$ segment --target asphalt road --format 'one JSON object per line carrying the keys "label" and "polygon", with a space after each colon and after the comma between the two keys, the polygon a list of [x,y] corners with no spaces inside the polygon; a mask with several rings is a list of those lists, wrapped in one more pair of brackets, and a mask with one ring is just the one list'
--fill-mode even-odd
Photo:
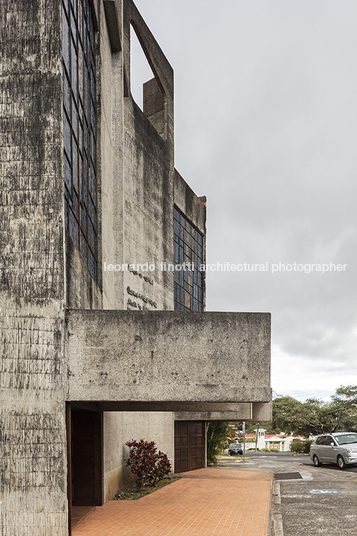
{"label": "asphalt road", "polygon": [[[308,466],[313,466],[313,463],[308,455],[293,455],[289,452],[273,453],[261,453],[247,452],[246,455],[245,469],[254,468],[264,470],[270,470],[275,471],[274,467],[280,469],[280,463],[297,463]],[[224,464],[224,466],[231,464],[235,465],[240,462],[242,457],[233,457],[225,456],[225,460],[221,460],[220,464]],[[328,468],[337,471],[341,471],[335,464],[323,464],[322,468]],[[357,466],[348,466],[344,471],[357,473]]]}
{"label": "asphalt road", "polygon": [[[230,469],[259,470],[269,471],[274,474],[272,509],[272,525],[271,536],[329,536],[335,534],[339,536],[357,536],[357,466],[352,466],[342,471],[333,465],[325,464],[318,468],[314,467],[308,456],[293,456],[289,453],[249,453],[249,459],[241,463],[238,458],[221,459],[219,465]],[[286,479],[279,480],[279,476],[290,476]],[[286,475],[286,473],[295,473],[295,475]],[[299,476],[296,480],[291,476]]]}

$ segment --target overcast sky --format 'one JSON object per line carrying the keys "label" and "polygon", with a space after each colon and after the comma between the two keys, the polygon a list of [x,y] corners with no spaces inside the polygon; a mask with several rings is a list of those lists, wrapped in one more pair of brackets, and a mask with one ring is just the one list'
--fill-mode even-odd
{"label": "overcast sky", "polygon": [[[342,384],[357,384],[356,260],[357,122],[357,3],[353,0],[212,0],[136,0],[137,6],[175,70],[176,167],[197,194],[208,196],[207,263],[264,264],[268,271],[207,272],[207,311],[268,311],[272,313],[272,387],[279,394],[294,396],[302,400],[310,396],[326,399]],[[298,271],[307,264],[348,265],[336,272]],[[143,72],[138,53],[134,51],[133,74]],[[277,264],[281,269],[295,263],[296,269],[272,272]],[[132,88],[137,101],[137,82],[135,77]]]}

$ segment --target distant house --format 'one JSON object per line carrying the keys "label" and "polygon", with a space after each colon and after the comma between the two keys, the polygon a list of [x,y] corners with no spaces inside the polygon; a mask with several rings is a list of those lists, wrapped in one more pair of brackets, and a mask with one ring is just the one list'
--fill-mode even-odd
{"label": "distant house", "polygon": [[[260,427],[258,433],[258,437],[257,448],[260,450],[266,449],[270,450],[274,448],[278,448],[280,452],[286,452],[290,451],[290,446],[293,440],[296,439],[304,440],[303,436],[286,435],[282,433],[276,434],[265,434],[266,430]],[[246,434],[246,450],[250,450],[255,449],[256,443],[256,434]]]}

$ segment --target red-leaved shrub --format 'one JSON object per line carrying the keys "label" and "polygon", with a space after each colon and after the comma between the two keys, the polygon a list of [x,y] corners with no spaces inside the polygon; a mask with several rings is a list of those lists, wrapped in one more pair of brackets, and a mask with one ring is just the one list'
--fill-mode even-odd
{"label": "red-leaved shrub", "polygon": [[157,448],[154,441],[150,442],[140,439],[140,441],[130,440],[126,444],[129,448],[129,459],[127,460],[127,464],[130,468],[132,473],[136,476],[136,481],[137,489],[140,490],[142,486],[148,483],[155,486],[159,480],[160,480],[171,471],[171,465],[166,455],[160,451],[157,452]]}

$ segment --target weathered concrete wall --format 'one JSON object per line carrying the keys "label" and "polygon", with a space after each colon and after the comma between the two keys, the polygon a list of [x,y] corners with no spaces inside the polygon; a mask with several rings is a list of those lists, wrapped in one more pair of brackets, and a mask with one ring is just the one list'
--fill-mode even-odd
{"label": "weathered concrete wall", "polygon": [[103,415],[103,498],[104,502],[113,499],[115,494],[118,489],[125,484],[124,466],[125,462],[124,457],[124,445],[125,441],[123,437],[123,412],[104,412]]}
{"label": "weathered concrete wall", "polygon": [[[182,213],[186,215],[187,219],[195,225],[200,232],[205,236],[206,234],[206,198],[197,196],[175,168],[174,177],[174,204],[180,209]],[[204,248],[205,250],[205,243]]]}
{"label": "weathered concrete wall", "polygon": [[62,117],[61,6],[57,0],[39,0],[35,2],[19,1],[0,3],[1,36],[0,65],[0,285],[0,399],[0,498],[1,504],[0,533],[5,536],[63,536],[67,534],[66,428],[64,414],[65,386],[63,351],[64,311],[63,192],[62,154],[63,150]]}
{"label": "weathered concrete wall", "polygon": [[112,500],[117,490],[130,485],[134,485],[135,479],[126,464],[128,457],[128,449],[125,445],[126,442],[132,439],[138,440],[144,438],[149,441],[155,441],[158,449],[167,454],[173,466],[174,460],[174,422],[172,413],[152,412],[130,412],[112,411],[103,413],[103,436],[104,440],[103,445],[103,474],[104,482],[103,491],[104,501]]}
{"label": "weathered concrete wall", "polygon": [[[123,460],[127,462],[129,449],[125,445],[126,442],[133,439],[136,440],[144,439],[148,441],[155,441],[157,448],[166,454],[171,462],[172,467],[174,467],[174,421],[172,417],[172,413],[150,412],[150,413],[133,412],[123,414],[122,443],[123,441]],[[125,483],[135,484],[135,479],[127,466],[124,466],[124,473]]]}
{"label": "weathered concrete wall", "polygon": [[[141,17],[131,2],[116,2],[116,17],[107,13],[106,24],[112,31],[115,17],[122,48],[113,53],[110,39],[103,26],[105,18],[100,18],[100,98],[99,116],[101,137],[100,155],[101,229],[102,259],[105,266],[147,262],[156,264],[155,274],[142,269],[126,272],[104,269],[103,274],[103,305],[104,309],[149,308],[173,308],[173,283],[172,274],[160,274],[159,263],[163,261],[171,262],[173,253],[172,218],[173,129],[172,125],[170,142],[165,142],[158,134],[143,112],[136,106],[129,91],[124,99],[124,73],[130,78],[130,55],[126,54],[126,61],[124,66],[123,51],[130,51],[130,24],[132,20],[142,34],[148,48],[157,46]],[[122,415],[105,413],[103,442],[104,450],[104,499],[110,498],[123,483],[122,455],[125,441],[121,424],[123,418],[136,430],[146,426],[150,415],[141,413]],[[172,70],[162,58],[162,52],[154,52],[154,62],[158,64],[158,72],[163,69],[168,80],[172,80]],[[162,426],[166,427],[168,415],[162,416]],[[122,441],[121,450],[117,448],[116,441]],[[172,86],[168,90],[172,98]]]}
{"label": "weathered concrete wall", "polygon": [[[105,122],[102,132],[103,134],[105,129],[105,139],[101,145],[102,154],[101,159],[101,192],[102,206],[100,219],[102,227],[102,268],[104,263],[121,264],[125,262],[124,253],[124,227],[123,223],[124,195],[125,188],[124,181],[123,155],[124,151],[124,95],[123,72],[123,54],[121,49],[114,52],[109,50],[107,32],[102,28],[101,39],[107,40],[107,45],[102,45],[101,49],[106,51],[106,61],[102,62],[101,69],[102,77],[101,90],[103,98],[100,115]],[[122,274],[107,270],[102,272],[103,282],[103,309],[124,309],[124,280]],[[107,19],[107,26],[114,25],[117,18],[117,30],[120,38],[123,32],[122,27],[122,2],[116,1],[116,17],[112,15],[111,22]]]}
{"label": "weathered concrete wall", "polygon": [[160,87],[160,86],[155,77],[143,84],[143,111],[162,138],[165,139],[166,133],[166,109],[165,96]]}
{"label": "weathered concrete wall", "polygon": [[184,401],[237,403],[242,402],[269,402],[271,397],[270,380],[270,313],[196,313],[166,312],[73,311],[68,314],[68,336],[66,347],[69,371],[69,400],[146,401]]}
{"label": "weathered concrete wall", "polygon": [[[173,272],[160,271],[160,263],[165,261],[171,263],[173,258],[173,190],[174,144],[173,85],[173,71],[163,53],[131,0],[124,0],[123,41],[124,67],[126,79],[124,106],[124,182],[125,186],[124,203],[124,223],[125,263],[141,264],[147,262],[155,266],[155,271],[147,274],[154,284],[149,284],[144,278],[130,272],[124,274],[125,307],[129,309],[139,309],[160,310],[173,309]],[[163,138],[136,104],[130,94],[130,30],[131,24],[136,32],[165,98],[164,134]],[[142,299],[143,297],[152,301],[155,305]],[[137,270],[144,276],[143,270]]]}

